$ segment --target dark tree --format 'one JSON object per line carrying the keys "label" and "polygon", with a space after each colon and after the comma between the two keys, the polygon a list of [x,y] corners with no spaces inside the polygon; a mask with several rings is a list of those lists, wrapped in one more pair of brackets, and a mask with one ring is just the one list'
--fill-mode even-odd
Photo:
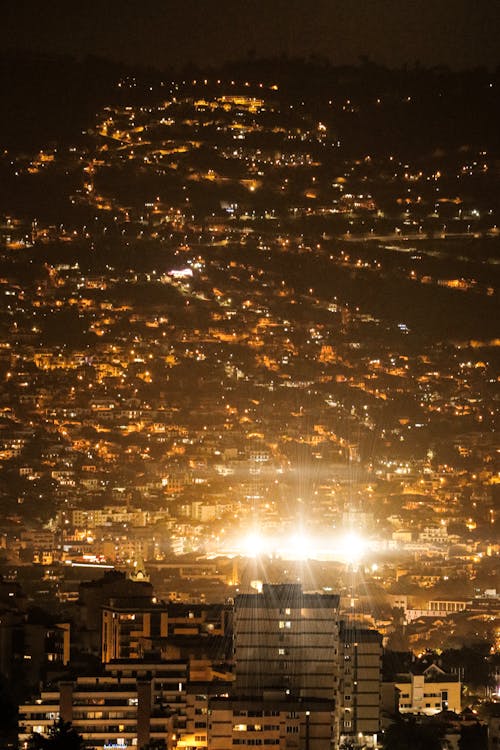
{"label": "dark tree", "polygon": [[355,740],[350,738],[345,738],[342,742],[340,746],[340,750],[356,750],[357,745]]}
{"label": "dark tree", "polygon": [[458,744],[459,750],[487,750],[488,744],[487,727],[478,723],[468,726],[462,726],[460,737]]}
{"label": "dark tree", "polygon": [[0,747],[7,745],[15,737],[17,730],[17,721],[18,715],[17,706],[12,695],[12,691],[4,678],[0,675]]}
{"label": "dark tree", "polygon": [[490,669],[489,658],[490,644],[486,642],[482,643],[478,643],[471,647],[464,646],[460,649],[449,649],[442,652],[441,659],[442,668],[449,672],[458,670],[459,668],[463,670],[463,681],[467,684],[475,688],[486,688],[490,683]]}
{"label": "dark tree", "polygon": [[35,732],[30,738],[28,746],[30,750],[85,750],[85,745],[83,739],[72,726],[70,722],[64,722],[61,718],[50,727],[48,737]]}
{"label": "dark tree", "polygon": [[166,742],[163,740],[150,740],[147,744],[142,747],[141,750],[166,750]]}
{"label": "dark tree", "polygon": [[407,719],[400,719],[390,726],[384,734],[383,741],[383,750],[441,750],[442,745],[441,740],[444,732],[442,727],[438,725],[417,723],[415,717],[411,717]]}

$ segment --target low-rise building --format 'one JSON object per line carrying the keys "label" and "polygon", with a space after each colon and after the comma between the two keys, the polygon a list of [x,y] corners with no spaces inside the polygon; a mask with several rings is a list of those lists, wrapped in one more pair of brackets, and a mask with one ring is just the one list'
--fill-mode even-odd
{"label": "low-rise building", "polygon": [[398,675],[396,681],[382,684],[382,704],[384,709],[390,713],[394,712],[433,715],[445,711],[461,712],[461,683],[456,675],[447,674],[436,665],[432,664],[421,674],[410,673],[403,675]]}
{"label": "low-rise building", "polygon": [[43,691],[38,699],[20,707],[19,720],[19,748],[28,748],[30,736],[34,733],[47,734],[54,721],[60,718],[70,723],[83,738],[89,750],[105,750],[114,747],[142,747],[150,741],[163,740],[168,750],[175,745],[177,731],[181,731],[185,725],[186,703],[185,699],[188,668],[185,661],[153,663],[143,662],[107,664],[103,673],[95,676],[82,676],[72,681],[61,681],[57,688]]}
{"label": "low-rise building", "polygon": [[335,736],[335,721],[334,702],[321,699],[299,699],[288,696],[283,692],[276,691],[263,694],[262,698],[244,697],[225,698],[219,697],[210,699],[208,706],[208,747],[212,750],[230,750],[237,746],[241,747],[258,746],[267,747],[276,746],[288,750],[303,748],[310,750],[331,750]]}

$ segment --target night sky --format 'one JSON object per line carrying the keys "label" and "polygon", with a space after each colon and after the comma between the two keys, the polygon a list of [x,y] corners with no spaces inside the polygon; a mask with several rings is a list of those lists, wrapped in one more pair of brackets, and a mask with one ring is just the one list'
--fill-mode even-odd
{"label": "night sky", "polygon": [[326,57],[334,64],[357,64],[362,54],[391,68],[418,62],[426,66],[443,64],[455,69],[469,68],[483,65],[493,69],[500,63],[500,3],[496,0],[231,0],[129,0],[51,1],[15,0],[3,6],[0,34],[2,49],[49,53],[67,53],[77,56],[92,54],[131,64],[149,65],[160,68],[171,66],[181,67],[187,63],[214,65],[248,56],[263,57],[316,55]]}

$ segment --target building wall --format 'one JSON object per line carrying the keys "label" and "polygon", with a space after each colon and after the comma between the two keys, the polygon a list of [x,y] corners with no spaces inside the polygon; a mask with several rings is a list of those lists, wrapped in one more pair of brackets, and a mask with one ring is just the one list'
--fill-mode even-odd
{"label": "building wall", "polygon": [[[182,732],[185,725],[186,703],[187,666],[185,662],[150,664],[143,663],[134,664],[115,664],[103,675],[92,677],[79,677],[75,682],[61,682],[57,691],[43,691],[37,702],[20,706],[19,733],[20,748],[27,748],[29,738],[33,732],[46,734],[54,721],[60,717],[71,722],[76,731],[83,736],[88,749],[104,750],[106,745],[124,745],[141,747],[149,741],[160,739],[165,740],[169,749],[174,746],[176,732]],[[173,718],[175,713],[176,720],[175,732]]]}
{"label": "building wall", "polygon": [[249,698],[243,699],[213,699],[209,701],[208,724],[208,747],[212,750],[231,750],[236,747],[278,747],[284,749],[331,750],[335,737],[333,701],[311,700],[304,699],[300,701],[270,695],[261,700]]}
{"label": "building wall", "polygon": [[382,636],[376,631],[360,629],[343,624],[340,630],[339,663],[340,673],[338,697],[339,731],[341,736],[356,736],[360,733],[367,737],[373,737],[380,729]]}
{"label": "building wall", "polygon": [[140,639],[146,637],[163,637],[167,636],[168,620],[168,612],[164,607],[146,608],[131,603],[128,607],[124,603],[117,607],[111,605],[103,608],[102,613],[102,647],[101,658],[103,663],[108,663],[113,660],[128,658],[135,659],[140,657],[139,648]]}
{"label": "building wall", "polygon": [[240,595],[236,598],[234,614],[234,653],[236,668],[236,681],[235,690],[237,694],[253,694],[266,688],[284,688],[306,697],[321,697],[332,699],[336,694],[338,670],[338,597],[327,595],[303,594],[300,585],[264,585],[262,593]]}
{"label": "building wall", "polygon": [[398,705],[400,713],[420,713],[430,715],[437,713],[444,709],[460,713],[461,709],[461,682],[447,680],[445,675],[442,681],[433,680],[428,682],[423,675],[411,675],[411,681],[394,683],[398,696]]}

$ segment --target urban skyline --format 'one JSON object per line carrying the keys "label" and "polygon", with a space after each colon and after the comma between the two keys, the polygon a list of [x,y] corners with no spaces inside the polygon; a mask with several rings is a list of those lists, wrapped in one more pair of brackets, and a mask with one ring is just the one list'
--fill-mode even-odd
{"label": "urban skyline", "polygon": [[[492,749],[499,733],[500,659],[498,396],[498,263],[500,235],[498,109],[499,69],[461,72],[421,65],[390,70],[366,57],[357,65],[336,66],[317,55],[306,60],[253,53],[213,70],[211,57],[176,74],[96,60],[21,53],[17,40],[2,57],[4,94],[11,115],[0,125],[0,506],[0,729],[5,747],[161,748],[165,750],[228,750],[236,745],[315,750],[411,747]],[[294,29],[303,10],[298,2],[285,18]],[[71,53],[87,53],[76,38]],[[117,59],[112,44],[104,56]]]}

